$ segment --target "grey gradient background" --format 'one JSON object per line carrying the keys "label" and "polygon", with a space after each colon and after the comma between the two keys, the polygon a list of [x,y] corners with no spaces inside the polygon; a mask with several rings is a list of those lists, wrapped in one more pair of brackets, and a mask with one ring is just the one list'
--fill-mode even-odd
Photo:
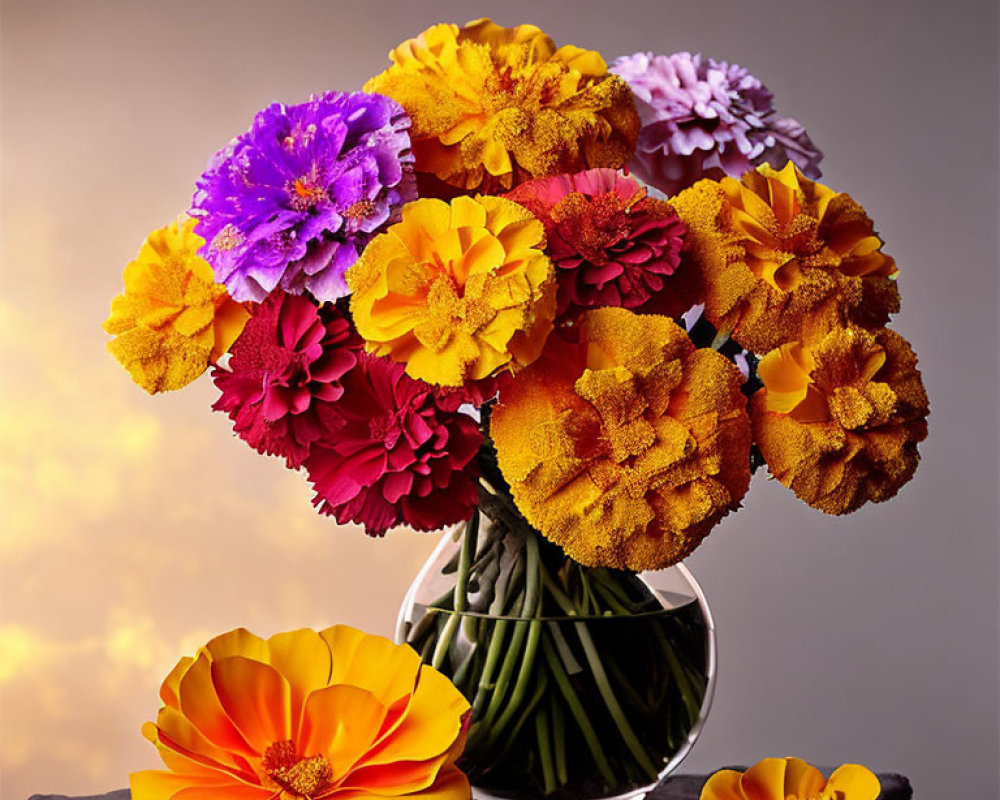
{"label": "grey gradient background", "polygon": [[35,791],[82,793],[124,786],[128,771],[157,763],[137,727],[156,713],[156,685],[178,658],[210,634],[244,623],[261,633],[344,620],[387,634],[406,583],[433,545],[433,537],[399,533],[377,542],[314,517],[301,479],[232,439],[225,419],[208,411],[213,392],[204,380],[182,393],[148,400],[111,361],[98,326],[143,235],[182,211],[207,157],[271,100],[300,101],[314,90],[356,88],[385,65],[388,48],[432,23],[490,15],[504,24],[535,22],[556,38],[615,56],[640,50],[697,50],[746,65],[775,92],[779,109],[802,120],[825,152],[825,183],[854,195],[868,209],[901,268],[902,313],[893,324],[917,349],[934,410],[921,468],[895,501],[836,520],[811,510],[759,474],[743,511],[725,521],[689,562],[715,608],[720,636],[720,675],[714,712],[685,769],[704,770],[785,753],[828,765],[850,760],[910,775],[921,799],[998,797],[997,286],[997,6],[991,2],[673,2],[281,2],[6,2],[2,6],[3,263],[0,280],[3,386],[0,390],[0,647],[0,761],[3,797],[15,800]]}

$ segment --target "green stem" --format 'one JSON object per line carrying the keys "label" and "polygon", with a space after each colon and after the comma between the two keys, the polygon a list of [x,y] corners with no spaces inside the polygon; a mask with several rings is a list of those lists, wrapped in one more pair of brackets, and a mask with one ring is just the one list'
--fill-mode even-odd
{"label": "green stem", "polygon": [[535,728],[538,752],[542,767],[543,779],[543,795],[548,796],[554,792],[556,787],[556,780],[549,740],[550,736],[547,711],[543,709],[535,713]]}
{"label": "green stem", "polygon": [[618,785],[596,733],[551,644],[546,638],[542,640],[542,649],[550,671],[579,728],[599,770],[608,785],[613,791]]}
{"label": "green stem", "polygon": [[[535,658],[541,626],[541,620],[533,618],[529,621],[518,620],[496,683],[496,687],[486,711],[484,730],[493,731],[492,722],[500,710],[515,666],[520,659],[521,666],[511,698],[496,728],[499,732],[517,710],[518,705],[527,689]],[[539,580],[541,571],[538,541],[533,534],[526,538],[525,596],[520,616],[530,615],[535,618],[540,612]],[[521,648],[527,637],[522,655]]]}
{"label": "green stem", "polygon": [[599,691],[623,739],[639,764],[652,780],[656,779],[659,773],[642,744],[631,727],[609,682],[598,653],[586,624],[582,622],[576,622],[575,628]]}
{"label": "green stem", "polygon": [[560,786],[565,786],[568,781],[568,775],[566,757],[566,730],[564,713],[556,695],[552,694],[550,698],[550,704],[553,723],[553,740],[555,755],[555,766],[557,781]]}
{"label": "green stem", "polygon": [[472,704],[471,719],[478,719],[486,700],[487,696],[495,687],[493,680],[494,673],[503,650],[509,621],[501,618],[496,623],[492,633],[489,637],[489,646],[485,663]]}
{"label": "green stem", "polygon": [[462,618],[461,612],[467,608],[467,588],[470,571],[472,556],[475,551],[479,524],[479,513],[477,509],[468,523],[461,545],[454,595],[454,607],[455,613],[451,614],[435,647],[431,663],[435,669],[441,669],[447,656],[453,640]]}
{"label": "green stem", "polygon": [[665,632],[657,625],[656,635],[665,656],[671,672],[678,686],[682,701],[687,709],[690,724],[694,725],[700,712],[700,700],[696,698],[685,671],[678,659],[672,645],[667,638]]}

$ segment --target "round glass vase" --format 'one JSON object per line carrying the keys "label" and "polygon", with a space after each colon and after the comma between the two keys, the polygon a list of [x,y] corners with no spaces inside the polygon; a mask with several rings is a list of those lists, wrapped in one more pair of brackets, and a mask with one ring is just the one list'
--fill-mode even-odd
{"label": "round glass vase", "polygon": [[525,525],[506,525],[477,512],[473,519],[447,532],[408,590],[398,616],[397,641],[410,643],[424,660],[448,676],[471,702],[468,738],[459,766],[470,776],[474,798],[582,800],[643,797],[679,765],[699,735],[712,700],[716,670],[715,627],[707,601],[689,570],[680,564],[658,572],[635,573],[580,566]]}

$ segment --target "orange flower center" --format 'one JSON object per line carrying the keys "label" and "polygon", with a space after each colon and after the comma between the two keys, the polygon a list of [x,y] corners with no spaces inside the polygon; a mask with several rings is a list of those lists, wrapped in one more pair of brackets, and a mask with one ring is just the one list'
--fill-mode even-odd
{"label": "orange flower center", "polygon": [[271,743],[265,752],[263,760],[263,766],[269,778],[282,789],[290,794],[310,800],[330,786],[333,780],[333,771],[329,762],[322,754],[303,758],[299,755],[293,742],[289,740]]}
{"label": "orange flower center", "polygon": [[302,177],[295,180],[289,189],[290,203],[293,209],[297,211],[305,211],[313,207],[326,198],[326,190],[307,177]]}

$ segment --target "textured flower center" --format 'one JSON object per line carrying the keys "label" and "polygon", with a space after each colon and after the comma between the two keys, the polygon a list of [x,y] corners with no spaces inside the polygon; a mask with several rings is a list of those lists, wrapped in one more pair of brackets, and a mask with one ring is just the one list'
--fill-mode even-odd
{"label": "textured flower center", "polygon": [[607,263],[610,249],[628,236],[629,228],[626,214],[629,205],[613,193],[606,193],[590,200],[582,193],[572,192],[560,201],[551,211],[552,220],[559,225],[559,234],[588,261],[598,265]]}
{"label": "textured flower center", "polygon": [[367,218],[374,211],[375,205],[369,200],[363,199],[355,202],[346,208],[343,213],[343,216],[354,221],[361,221]]}
{"label": "textured flower center", "polygon": [[302,798],[313,798],[331,785],[333,778],[332,766],[324,756],[318,755],[307,757],[300,757],[292,741],[286,740],[271,744],[264,753],[263,766],[271,780],[285,791]]}
{"label": "textured flower center", "polygon": [[234,225],[230,224],[222,228],[212,241],[212,245],[215,250],[222,252],[229,251],[241,245],[246,238]]}
{"label": "textured flower center", "polygon": [[308,177],[304,176],[294,180],[289,190],[290,202],[293,209],[300,212],[309,210],[327,198],[327,190]]}

